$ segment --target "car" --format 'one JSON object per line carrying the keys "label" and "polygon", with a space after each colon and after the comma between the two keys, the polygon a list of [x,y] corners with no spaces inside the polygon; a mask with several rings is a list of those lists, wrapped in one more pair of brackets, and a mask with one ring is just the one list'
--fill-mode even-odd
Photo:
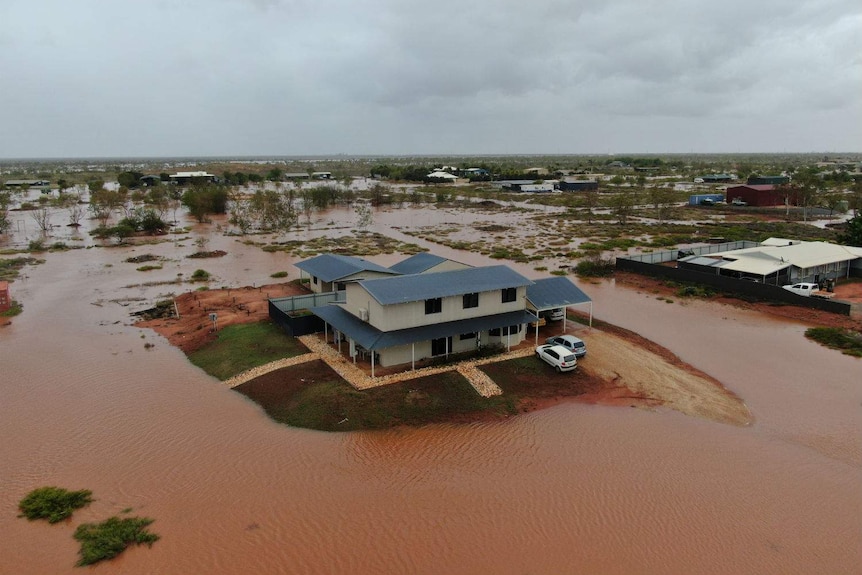
{"label": "car", "polygon": [[556,309],[545,310],[540,312],[539,316],[549,321],[558,321],[563,320],[565,316],[565,312],[564,308],[554,308]]}
{"label": "car", "polygon": [[737,197],[732,200],[731,204],[735,206],[746,206],[748,205],[746,201],[742,200],[742,198]]}
{"label": "car", "polygon": [[711,206],[715,204],[715,200],[712,198],[705,198],[700,201],[701,205],[704,205]]}
{"label": "car", "polygon": [[554,367],[557,372],[570,371],[574,370],[577,366],[577,360],[574,354],[563,346],[546,344],[536,347],[536,353],[537,357]]}
{"label": "car", "polygon": [[805,282],[795,284],[783,285],[783,289],[802,296],[829,299],[835,295],[832,293],[821,291],[817,283]]}
{"label": "car", "polygon": [[577,358],[580,358],[587,354],[587,350],[584,341],[577,337],[569,335],[552,336],[546,340],[546,344],[562,346],[574,353]]}

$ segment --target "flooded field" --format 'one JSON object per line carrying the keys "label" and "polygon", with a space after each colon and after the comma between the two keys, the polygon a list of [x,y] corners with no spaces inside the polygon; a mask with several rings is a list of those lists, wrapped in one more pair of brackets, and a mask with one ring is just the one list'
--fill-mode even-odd
{"label": "flooded field", "polygon": [[[748,427],[722,425],[663,410],[655,412],[569,403],[496,423],[332,435],[274,424],[258,407],[189,364],[182,354],[152,332],[133,327],[129,315],[165,295],[195,289],[195,284],[173,283],[200,266],[217,277],[212,285],[262,285],[278,269],[297,277],[294,258],[282,252],[271,253],[211,231],[218,223],[193,226],[187,237],[210,236],[209,249],[229,252],[225,257],[201,261],[185,259],[197,249],[190,238],[137,247],[95,248],[45,254],[46,263],[28,267],[11,288],[25,311],[0,332],[0,542],[0,574],[75,573],[76,546],[71,535],[79,522],[100,520],[127,508],[156,520],[151,529],[163,537],[151,548],[132,549],[98,571],[117,573],[454,573],[715,573],[858,573],[862,553],[860,469],[862,465],[862,362],[805,340],[804,325],[705,302],[672,305],[610,282],[579,283],[594,300],[596,317],[639,332],[715,378],[745,400],[756,420]],[[67,523],[50,526],[15,518],[17,501],[30,490],[45,484],[92,490],[96,501]],[[502,263],[477,254],[443,247],[405,233],[410,228],[456,221],[460,214],[429,209],[378,211],[369,230],[435,250],[438,254],[473,264]],[[352,212],[335,210],[296,237],[349,234]],[[145,252],[165,258],[162,269],[141,273],[123,259]],[[538,264],[553,269],[563,261],[511,265],[529,277],[539,277]],[[518,217],[487,214],[480,219],[518,227]],[[371,258],[386,265],[403,257],[390,255]]]}

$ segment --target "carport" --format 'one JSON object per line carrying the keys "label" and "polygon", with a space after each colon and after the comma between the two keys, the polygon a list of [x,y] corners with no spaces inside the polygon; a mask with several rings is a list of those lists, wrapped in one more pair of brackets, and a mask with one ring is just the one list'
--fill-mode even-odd
{"label": "carport", "polygon": [[[567,277],[557,276],[549,278],[534,280],[533,284],[527,286],[527,300],[528,308],[534,309],[537,315],[544,311],[576,305],[589,305],[589,326],[592,327],[592,300]],[[537,321],[535,331],[536,344],[538,344],[538,330],[539,326]],[[563,331],[565,331],[567,319],[564,313],[563,324]]]}

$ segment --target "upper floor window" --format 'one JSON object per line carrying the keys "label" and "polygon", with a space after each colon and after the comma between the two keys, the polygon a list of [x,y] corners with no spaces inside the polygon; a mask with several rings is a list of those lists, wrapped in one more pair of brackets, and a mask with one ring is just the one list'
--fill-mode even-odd
{"label": "upper floor window", "polygon": [[430,299],[425,299],[425,315],[430,314],[441,313],[442,309],[442,298],[434,298]]}
{"label": "upper floor window", "polygon": [[517,290],[513,287],[511,288],[506,288],[502,289],[502,303],[507,303],[516,301],[516,296]]}
{"label": "upper floor window", "polygon": [[463,309],[474,308],[478,307],[479,303],[479,293],[468,293],[463,295]]}

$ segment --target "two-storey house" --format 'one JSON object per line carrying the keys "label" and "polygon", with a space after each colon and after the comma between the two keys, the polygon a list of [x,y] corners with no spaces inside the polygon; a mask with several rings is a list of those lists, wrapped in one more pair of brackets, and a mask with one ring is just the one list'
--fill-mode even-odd
{"label": "two-storey house", "polygon": [[527,311],[527,286],[534,283],[510,268],[501,265],[362,280],[345,284],[345,301],[311,309],[338,336],[347,339],[351,355],[368,354],[373,364],[388,366],[409,363],[414,364],[417,360],[477,349],[484,345],[499,344],[508,347],[518,344],[526,337],[526,324],[537,320],[536,316]]}

